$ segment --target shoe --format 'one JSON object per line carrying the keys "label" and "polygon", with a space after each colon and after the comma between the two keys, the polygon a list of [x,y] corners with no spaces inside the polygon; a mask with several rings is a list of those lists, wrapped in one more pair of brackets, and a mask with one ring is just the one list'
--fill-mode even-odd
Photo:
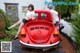
{"label": "shoe", "polygon": [[15,38],[12,39],[15,40],[19,38],[17,37]]}
{"label": "shoe", "polygon": [[61,37],[60,40],[61,41],[62,41]]}
{"label": "shoe", "polygon": [[4,28],[8,31],[9,31],[11,30],[6,27]]}

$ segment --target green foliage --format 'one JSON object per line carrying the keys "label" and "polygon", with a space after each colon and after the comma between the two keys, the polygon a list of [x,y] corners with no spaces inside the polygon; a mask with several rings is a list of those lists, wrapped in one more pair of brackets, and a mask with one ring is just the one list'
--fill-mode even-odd
{"label": "green foliage", "polygon": [[[67,13],[67,11],[71,13],[73,13],[75,9],[76,10],[78,11],[79,10],[79,6],[77,5],[67,5],[61,4],[63,5],[57,5],[56,8],[60,13],[61,14]],[[53,0],[53,2],[68,2],[66,3],[72,2],[76,2],[76,0]]]}
{"label": "green foliage", "polygon": [[11,21],[8,15],[1,9],[0,8],[0,13],[3,17],[5,21],[5,23],[7,27],[10,26],[12,22]]}
{"label": "green foliage", "polygon": [[[0,42],[3,41],[10,41],[12,37],[13,38],[17,32],[18,28],[18,26],[14,28],[9,31],[8,32],[5,28],[4,31],[6,34],[1,40],[0,38]],[[8,27],[12,24],[11,20],[7,14],[1,9],[0,10],[0,15],[1,15],[5,22],[6,27]]]}
{"label": "green foliage", "polygon": [[74,30],[73,32],[77,46],[79,49],[79,53],[80,51],[80,14],[73,14],[76,15],[72,18],[74,18],[72,22],[72,26]]}
{"label": "green foliage", "polygon": [[16,32],[17,34],[18,28],[18,26],[14,28],[9,31],[5,30],[6,34],[7,35],[3,37],[5,38],[0,39],[0,43],[2,41],[10,41],[13,37],[14,39]]}

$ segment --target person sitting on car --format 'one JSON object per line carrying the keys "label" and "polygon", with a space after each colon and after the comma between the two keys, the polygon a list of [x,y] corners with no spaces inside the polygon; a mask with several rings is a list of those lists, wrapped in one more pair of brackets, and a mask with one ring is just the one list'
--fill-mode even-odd
{"label": "person sitting on car", "polygon": [[35,19],[35,16],[34,7],[31,3],[28,7],[28,12],[26,13],[26,17],[22,19],[21,19],[17,22],[11,26],[5,29],[9,30],[19,24],[20,24],[19,29],[17,33],[18,34],[16,34],[14,39],[16,39],[18,36],[22,27],[25,23],[29,22],[30,19],[33,20]]}
{"label": "person sitting on car", "polygon": [[60,24],[59,31],[60,33],[61,31],[64,27],[64,24],[63,19],[59,19],[58,12],[53,9],[55,9],[53,5],[49,5],[48,7],[50,12],[51,12],[55,25],[55,26],[59,26]]}
{"label": "person sitting on car", "polygon": [[49,11],[51,12],[53,19],[54,22],[56,26],[58,25],[59,21],[58,12],[53,9],[55,9],[53,5],[48,5]]}

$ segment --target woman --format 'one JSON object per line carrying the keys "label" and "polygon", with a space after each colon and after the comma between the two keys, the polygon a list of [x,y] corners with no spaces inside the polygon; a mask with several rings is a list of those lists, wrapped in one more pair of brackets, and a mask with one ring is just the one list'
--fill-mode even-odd
{"label": "woman", "polygon": [[19,29],[17,33],[18,34],[16,34],[14,39],[16,39],[18,36],[22,27],[25,23],[29,22],[29,18],[30,19],[34,20],[35,18],[34,6],[31,4],[28,6],[28,12],[26,14],[26,18],[21,19],[17,22],[11,26],[6,29],[8,30],[14,27],[19,24],[20,24]]}
{"label": "woman", "polygon": [[51,5],[49,6],[48,7],[53,16],[53,20],[55,24],[55,26],[59,26],[60,24],[59,32],[61,32],[61,31],[64,27],[64,20],[58,18],[60,18],[60,15],[58,15],[58,12],[54,10],[54,6],[52,5]]}
{"label": "woman", "polygon": [[58,12],[54,10],[56,8],[52,5],[48,5],[49,10],[51,13],[53,18],[53,22],[54,22],[56,26],[60,23],[59,22]]}

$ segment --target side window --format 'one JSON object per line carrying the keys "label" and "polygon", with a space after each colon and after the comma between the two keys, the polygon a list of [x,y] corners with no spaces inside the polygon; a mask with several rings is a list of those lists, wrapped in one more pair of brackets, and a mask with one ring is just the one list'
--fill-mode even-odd
{"label": "side window", "polygon": [[41,13],[41,18],[47,18],[47,14],[45,13]]}
{"label": "side window", "polygon": [[35,17],[38,18],[38,13],[35,13]]}

